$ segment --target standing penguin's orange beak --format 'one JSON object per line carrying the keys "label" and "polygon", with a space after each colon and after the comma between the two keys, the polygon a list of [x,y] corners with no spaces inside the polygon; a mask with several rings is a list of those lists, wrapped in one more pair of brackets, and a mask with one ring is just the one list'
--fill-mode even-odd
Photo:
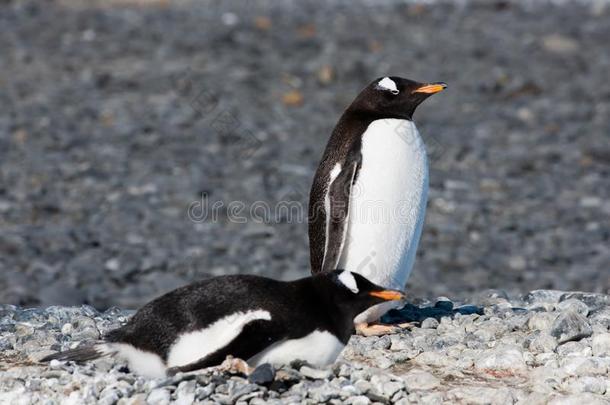
{"label": "standing penguin's orange beak", "polygon": [[420,87],[413,91],[413,93],[417,93],[434,94],[444,90],[447,86],[446,84],[442,82],[437,82],[439,83],[426,84]]}

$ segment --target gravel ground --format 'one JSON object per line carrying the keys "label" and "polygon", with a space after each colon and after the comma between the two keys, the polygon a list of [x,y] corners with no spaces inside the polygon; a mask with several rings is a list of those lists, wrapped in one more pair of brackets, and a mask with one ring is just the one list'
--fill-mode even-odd
{"label": "gravel ground", "polygon": [[457,403],[480,404],[581,404],[593,405],[610,403],[610,295],[538,290],[519,298],[511,298],[497,291],[485,292],[464,305],[443,298],[433,303],[423,301],[403,311],[407,318],[419,322],[410,331],[381,337],[353,337],[336,365],[326,369],[315,369],[303,364],[276,370],[275,379],[257,385],[240,375],[232,375],[211,369],[202,372],[181,374],[165,379],[148,380],[129,373],[121,363],[106,358],[83,365],[53,361],[49,366],[35,364],[35,360],[55,351],[72,347],[80,341],[90,341],[125,322],[127,314],[114,308],[101,313],[90,307],[50,307],[46,309],[23,309],[8,305],[0,306],[0,404],[43,404],[167,404],[172,399],[178,404],[203,403],[207,404],[320,403],[367,404],[371,403],[424,404]]}
{"label": "gravel ground", "polygon": [[[302,1],[271,5],[264,1],[233,2],[91,1],[61,0],[43,1],[0,1],[0,302],[22,305],[91,305],[101,310],[114,305],[134,309],[159,293],[209,275],[243,272],[293,279],[309,272],[306,223],[280,214],[258,221],[247,213],[252,206],[290,201],[306,206],[311,179],[328,137],[341,111],[371,78],[391,73],[422,80],[448,81],[450,90],[427,101],[415,115],[432,157],[430,203],[419,256],[409,287],[412,297],[465,297],[489,287],[516,293],[536,288],[610,292],[610,141],[610,88],[607,84],[610,67],[610,9],[605,2],[464,2],[438,5]],[[222,204],[217,217],[203,220],[197,201],[206,192],[209,204]],[[231,219],[230,202],[243,202],[245,224]]]}

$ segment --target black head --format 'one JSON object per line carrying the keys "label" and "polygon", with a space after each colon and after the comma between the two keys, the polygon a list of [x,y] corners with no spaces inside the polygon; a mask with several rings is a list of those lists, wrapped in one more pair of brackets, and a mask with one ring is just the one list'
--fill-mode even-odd
{"label": "black head", "polygon": [[359,274],[345,270],[337,270],[320,274],[314,277],[318,278],[317,288],[329,299],[336,308],[338,314],[344,317],[347,323],[352,324],[355,317],[369,308],[378,304],[388,301],[395,301],[402,300],[406,297],[402,291],[387,289],[373,283],[363,276]]}
{"label": "black head", "polygon": [[389,118],[398,118],[411,120],[414,112],[418,105],[431,95],[439,92],[443,90],[448,86],[444,83],[421,83],[395,76],[383,77],[376,79],[360,92],[360,93],[347,110],[358,114],[371,115],[376,119]]}

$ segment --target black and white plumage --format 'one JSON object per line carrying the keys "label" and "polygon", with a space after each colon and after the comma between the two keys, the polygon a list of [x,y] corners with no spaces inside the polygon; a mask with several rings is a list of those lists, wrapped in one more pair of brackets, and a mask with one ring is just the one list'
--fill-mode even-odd
{"label": "black and white plumage", "polygon": [[353,319],[359,313],[380,302],[404,299],[400,291],[391,291],[373,284],[360,275],[345,271],[334,271],[290,282],[283,282],[257,276],[239,275],[217,277],[176,289],[146,304],[124,326],[112,331],[100,342],[47,356],[41,361],[60,360],[85,361],[108,355],[117,355],[126,359],[132,371],[151,377],[164,377],[168,371],[189,371],[221,364],[228,355],[246,360],[252,367],[264,363],[285,364],[295,360],[302,360],[320,366],[333,363],[353,333]]}
{"label": "black and white plumage", "polygon": [[[309,220],[309,235],[312,273],[316,274],[340,268],[347,268],[386,288],[404,289],[413,265],[425,215],[428,187],[428,163],[424,144],[412,119],[416,107],[428,97],[446,87],[444,83],[425,84],[398,77],[383,77],[375,80],[360,93],[340,118],[330,138],[316,173],[310,193]],[[376,320],[396,304],[388,303],[371,309],[357,318],[357,322],[364,323]]]}

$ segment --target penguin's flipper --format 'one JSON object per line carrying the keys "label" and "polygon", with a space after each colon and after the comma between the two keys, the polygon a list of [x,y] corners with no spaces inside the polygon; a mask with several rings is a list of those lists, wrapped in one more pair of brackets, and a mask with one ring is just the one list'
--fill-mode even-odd
{"label": "penguin's flipper", "polygon": [[273,344],[287,338],[288,334],[287,330],[277,323],[264,320],[256,320],[246,325],[238,336],[225,346],[212,353],[202,358],[188,364],[169,368],[167,372],[169,376],[179,372],[187,372],[197,370],[222,364],[228,356],[241,359],[250,359],[264,350]]}
{"label": "penguin's flipper", "polygon": [[328,238],[321,271],[326,272],[336,270],[344,246],[347,233],[350,200],[350,196],[352,189],[361,160],[352,159],[341,171],[333,182],[329,186],[330,212],[327,212],[327,232]]}

